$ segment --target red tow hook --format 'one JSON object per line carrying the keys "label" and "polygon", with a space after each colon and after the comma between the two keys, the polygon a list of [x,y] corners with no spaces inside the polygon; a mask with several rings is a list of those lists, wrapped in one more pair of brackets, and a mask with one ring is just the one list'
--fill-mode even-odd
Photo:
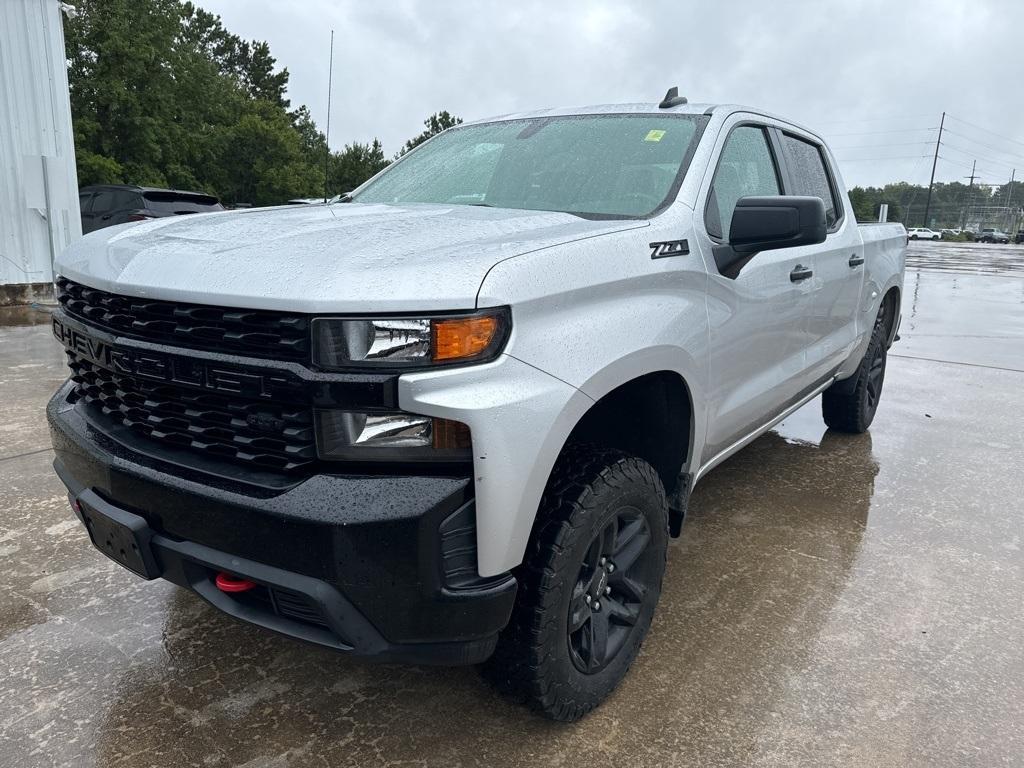
{"label": "red tow hook", "polygon": [[225,572],[221,572],[216,575],[215,582],[217,588],[226,593],[239,593],[248,591],[256,587],[256,583],[251,580],[234,576]]}

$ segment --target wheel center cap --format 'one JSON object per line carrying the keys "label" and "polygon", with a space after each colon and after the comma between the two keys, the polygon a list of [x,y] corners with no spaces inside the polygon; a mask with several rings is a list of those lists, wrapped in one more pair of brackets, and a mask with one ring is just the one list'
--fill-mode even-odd
{"label": "wheel center cap", "polygon": [[603,569],[599,572],[599,577],[596,586],[595,597],[602,596],[607,585],[609,576],[607,570]]}

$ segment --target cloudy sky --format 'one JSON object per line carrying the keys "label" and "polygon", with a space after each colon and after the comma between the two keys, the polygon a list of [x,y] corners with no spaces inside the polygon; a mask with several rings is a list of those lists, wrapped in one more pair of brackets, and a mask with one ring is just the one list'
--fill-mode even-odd
{"label": "cloudy sky", "polygon": [[540,107],[657,100],[674,84],[694,102],[739,102],[779,113],[826,134],[836,152],[848,185],[897,180],[927,183],[941,112],[948,112],[936,179],[947,181],[967,176],[975,159],[981,182],[1005,182],[1014,167],[1024,177],[1024,0],[886,0],[754,1],[574,2],[570,0],[301,0],[197,0],[200,5],[221,15],[228,29],[244,37],[267,40],[280,65],[290,69],[292,104],[307,103],[321,128],[325,125],[330,29],[335,29],[334,86],[330,139],[332,147],[379,137],[389,156],[418,131],[425,116],[444,108],[466,119]]}

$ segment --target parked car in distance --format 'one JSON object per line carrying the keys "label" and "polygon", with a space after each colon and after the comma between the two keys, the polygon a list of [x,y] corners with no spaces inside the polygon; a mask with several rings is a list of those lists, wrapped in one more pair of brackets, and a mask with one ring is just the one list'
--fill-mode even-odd
{"label": "parked car in distance", "polygon": [[981,242],[988,243],[1009,244],[1010,240],[1010,235],[996,228],[982,228],[976,239]]}
{"label": "parked car in distance", "polygon": [[[709,471],[818,396],[824,423],[837,432],[864,433],[875,417],[900,316],[907,233],[900,223],[858,224],[835,159],[820,135],[783,118],[735,105],[690,104],[672,90],[662,102],[538,111],[462,124],[425,142],[335,204],[267,208],[236,216],[191,217],[78,240],[56,261],[58,300],[51,327],[67,352],[71,376],[48,405],[56,470],[95,546],[137,575],[171,580],[236,618],[352,655],[408,663],[483,664],[495,685],[555,720],[576,720],[598,705],[627,673],[650,626],[662,587],[670,536],[680,536],[691,490]],[[820,466],[822,483],[844,468]],[[818,480],[801,474],[793,482],[810,489]],[[781,456],[776,471],[798,471]]]}
{"label": "parked car in distance", "polygon": [[1017,231],[1014,241],[1017,244],[1024,244],[1024,228]]}
{"label": "parked car in distance", "polygon": [[205,193],[125,185],[91,185],[80,190],[79,197],[83,235],[107,227],[125,223],[185,214],[206,213],[226,210],[217,198]]}
{"label": "parked car in distance", "polygon": [[911,228],[907,231],[909,239],[914,240],[922,239],[933,240],[937,240],[941,239],[941,233],[927,228]]}

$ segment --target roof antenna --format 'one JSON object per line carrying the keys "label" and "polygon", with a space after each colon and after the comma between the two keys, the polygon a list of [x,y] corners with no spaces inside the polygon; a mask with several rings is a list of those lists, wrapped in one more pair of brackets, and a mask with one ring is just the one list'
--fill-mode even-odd
{"label": "roof antenna", "polygon": [[334,30],[332,28],[330,42],[329,70],[327,104],[327,112],[325,138],[325,146],[324,169],[325,173],[324,186],[324,204],[328,202],[330,162],[329,136],[330,126],[333,65]]}
{"label": "roof antenna", "polygon": [[667,92],[664,98],[658,106],[661,109],[666,109],[685,104],[687,103],[687,98],[679,96],[678,90],[678,86],[672,86]]}

